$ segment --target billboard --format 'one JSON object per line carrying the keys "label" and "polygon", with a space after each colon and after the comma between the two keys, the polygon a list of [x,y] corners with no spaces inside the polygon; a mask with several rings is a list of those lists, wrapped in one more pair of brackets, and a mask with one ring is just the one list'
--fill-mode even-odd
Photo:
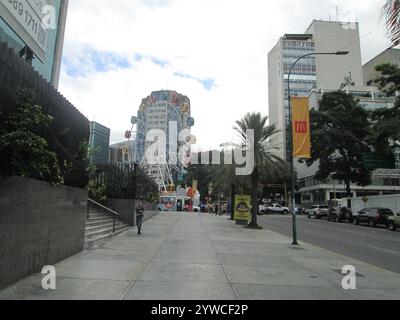
{"label": "billboard", "polygon": [[47,46],[48,28],[43,25],[43,21],[48,15],[50,9],[47,0],[0,0],[0,16],[33,52],[43,62],[45,58],[46,50]]}
{"label": "billboard", "polygon": [[304,158],[308,159],[311,158],[311,148],[310,125],[309,99],[305,97],[292,97],[293,129],[293,158]]}
{"label": "billboard", "polygon": [[364,168],[372,170],[379,169],[395,169],[396,167],[396,160],[394,155],[392,154],[388,155],[380,154],[364,154],[362,158]]}
{"label": "billboard", "polygon": [[236,195],[235,198],[234,219],[236,220],[249,221],[251,218],[251,196],[247,195]]}

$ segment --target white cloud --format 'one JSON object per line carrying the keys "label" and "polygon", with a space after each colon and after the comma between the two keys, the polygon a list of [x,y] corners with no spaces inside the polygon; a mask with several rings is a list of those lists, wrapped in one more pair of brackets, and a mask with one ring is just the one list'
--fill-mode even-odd
{"label": "white cloud", "polygon": [[[193,129],[200,146],[212,147],[233,139],[233,123],[248,111],[259,111],[268,114],[267,53],[284,33],[303,33],[313,19],[323,19],[336,18],[336,5],[341,20],[359,20],[363,35],[377,28],[380,9],[384,1],[339,0],[268,1],[262,0],[96,0],[70,0],[65,43],[65,60],[72,61],[87,72],[79,77],[69,77],[64,64],[59,90],[79,109],[87,116],[111,128],[114,133],[113,142],[124,140],[122,133],[130,128],[130,117],[136,114],[142,98],[159,89],[172,89],[188,96],[192,104],[192,113],[196,120],[196,125]],[[129,68],[114,68],[103,73],[88,67],[84,47],[100,51],[115,53],[128,59],[131,64]],[[361,39],[364,61],[371,58],[389,45],[381,26],[373,33]],[[197,80],[173,76],[176,71],[201,79],[215,79],[215,88],[208,90]],[[145,58],[140,61],[134,60],[135,54],[151,57],[170,62],[164,68]]]}

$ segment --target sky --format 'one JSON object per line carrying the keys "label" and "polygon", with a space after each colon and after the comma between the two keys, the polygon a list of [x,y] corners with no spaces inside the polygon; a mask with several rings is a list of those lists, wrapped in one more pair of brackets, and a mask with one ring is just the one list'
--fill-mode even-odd
{"label": "sky", "polygon": [[70,0],[65,39],[59,91],[81,111],[89,120],[99,122],[111,129],[111,144],[124,141],[124,132],[131,129],[130,120],[137,112],[142,99],[150,95],[152,91],[164,89],[176,91],[189,97],[191,101],[192,115],[196,122],[191,132],[197,137],[197,149],[205,150],[218,147],[222,143],[235,140],[235,135],[232,129],[236,120],[240,119],[248,112],[260,112],[268,116],[268,53],[284,33],[304,33],[313,19],[349,21],[358,21],[360,25],[361,48],[363,64],[390,46],[383,23],[378,20],[385,0],[281,0],[277,1],[257,0]]}

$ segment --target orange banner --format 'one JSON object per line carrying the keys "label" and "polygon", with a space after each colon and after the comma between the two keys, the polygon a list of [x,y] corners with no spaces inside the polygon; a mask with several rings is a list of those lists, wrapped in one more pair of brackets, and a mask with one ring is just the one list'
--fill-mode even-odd
{"label": "orange banner", "polygon": [[292,101],[293,133],[293,158],[303,158],[307,159],[311,158],[311,148],[310,125],[309,100],[307,97],[292,97]]}

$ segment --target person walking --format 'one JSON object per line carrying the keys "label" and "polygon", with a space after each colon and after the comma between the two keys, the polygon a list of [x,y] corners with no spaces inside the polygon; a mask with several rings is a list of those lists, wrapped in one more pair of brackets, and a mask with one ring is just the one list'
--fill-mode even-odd
{"label": "person walking", "polygon": [[143,201],[140,201],[139,204],[136,209],[136,222],[138,230],[138,234],[141,235],[141,233],[143,222],[145,211],[144,205]]}

